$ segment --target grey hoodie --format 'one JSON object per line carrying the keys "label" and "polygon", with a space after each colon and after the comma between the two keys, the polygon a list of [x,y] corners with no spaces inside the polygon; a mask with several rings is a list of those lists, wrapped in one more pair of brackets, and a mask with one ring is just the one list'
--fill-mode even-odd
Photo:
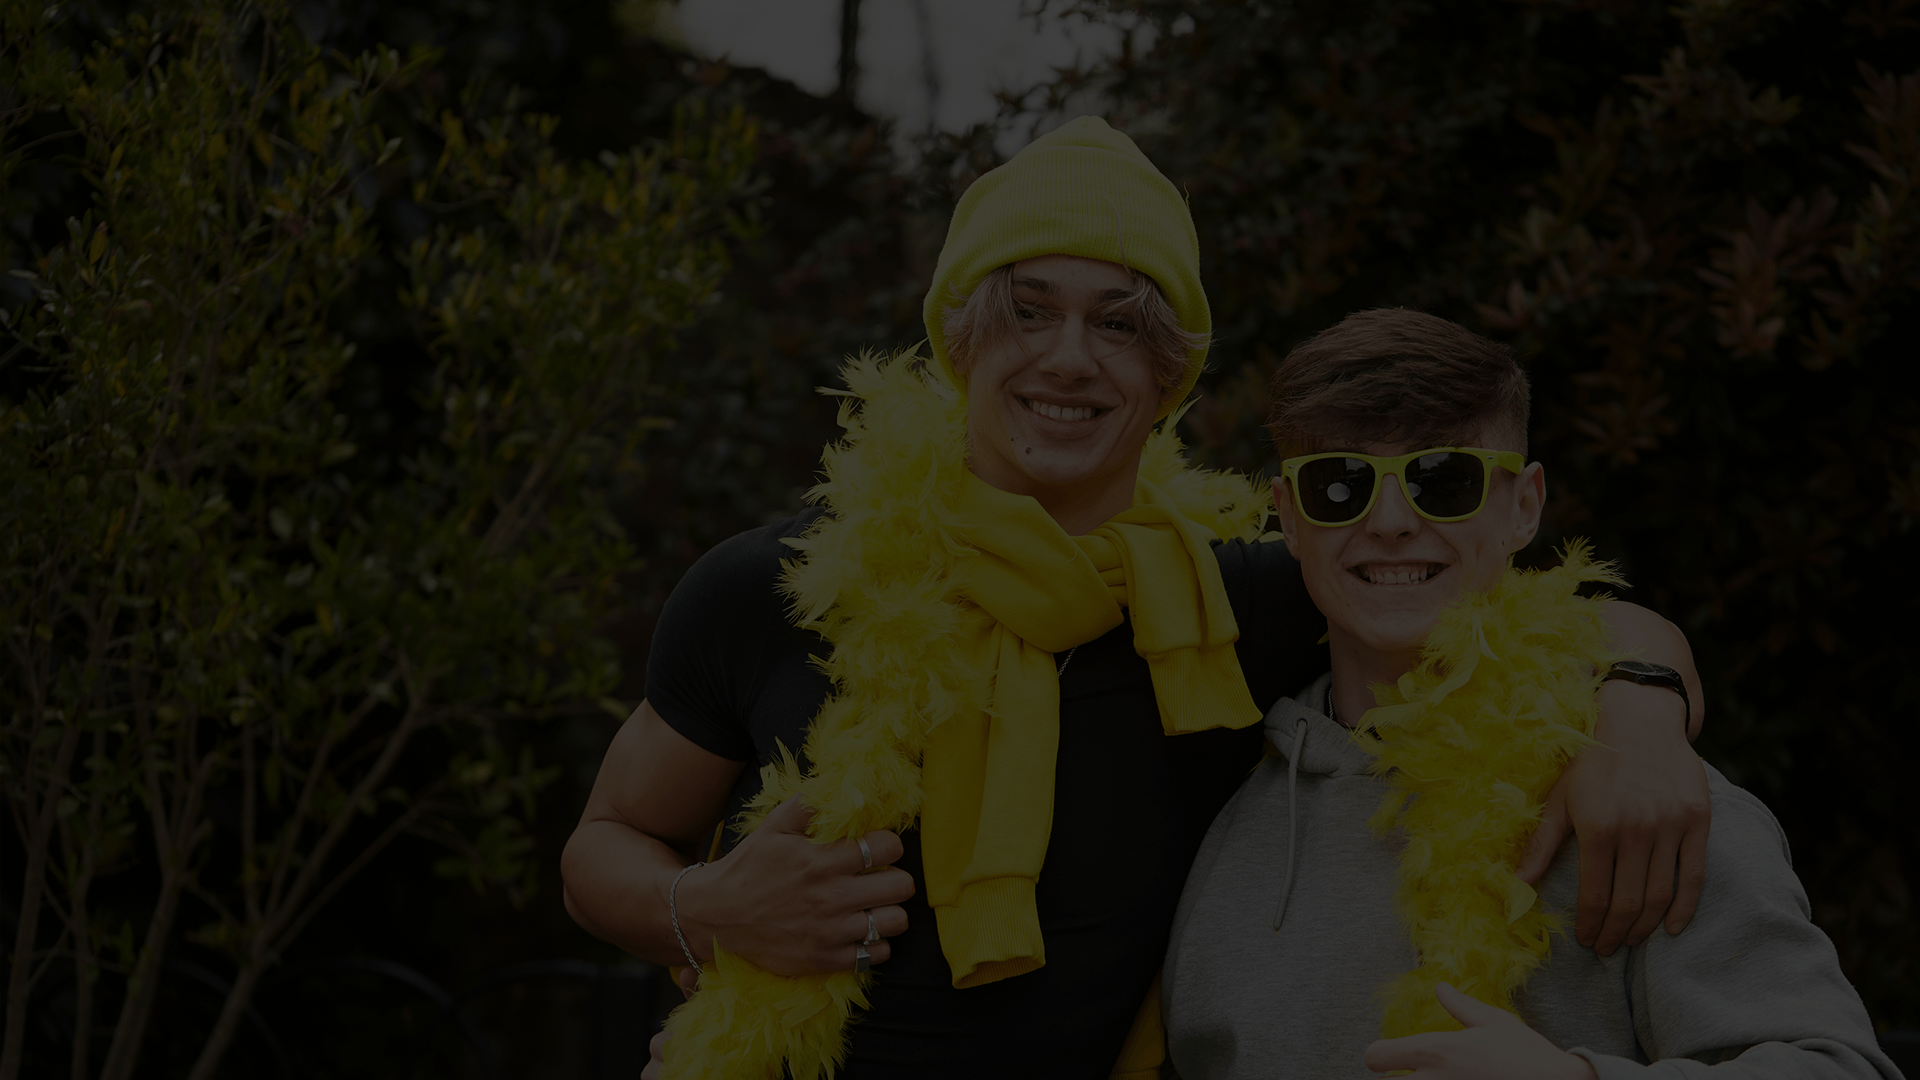
{"label": "grey hoodie", "polygon": [[[1374,836],[1367,824],[1386,788],[1367,772],[1371,757],[1319,709],[1329,679],[1324,676],[1298,696],[1278,702],[1265,720],[1268,741],[1282,752],[1264,759],[1217,817],[1193,864],[1173,927],[1162,985],[1170,1059],[1183,1080],[1370,1078],[1362,1053],[1379,1036],[1380,988],[1418,962],[1414,949],[1392,906],[1399,843]],[[1784,834],[1763,803],[1707,766],[1713,814],[1704,893],[1693,921],[1677,938],[1660,929],[1646,942],[1604,958],[1570,940],[1579,877],[1576,842],[1565,843],[1538,889],[1543,903],[1562,914],[1569,929],[1514,999],[1520,1017],[1554,1044],[1586,1057],[1602,1080],[1668,1077],[1898,1079],[1899,1073],[1879,1048],[1861,1000],[1842,975],[1833,945],[1811,921],[1807,898],[1791,867]]]}

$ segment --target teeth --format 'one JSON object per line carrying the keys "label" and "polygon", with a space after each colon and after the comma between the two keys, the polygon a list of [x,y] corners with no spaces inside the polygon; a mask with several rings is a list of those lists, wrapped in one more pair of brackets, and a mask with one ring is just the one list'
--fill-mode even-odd
{"label": "teeth", "polygon": [[1097,410],[1090,407],[1074,407],[1070,408],[1026,399],[1025,404],[1032,411],[1056,420],[1076,421],[1091,419]]}
{"label": "teeth", "polygon": [[1386,567],[1367,564],[1358,568],[1367,581],[1377,585],[1410,585],[1423,583],[1439,569],[1438,564],[1425,564],[1415,568],[1400,567]]}

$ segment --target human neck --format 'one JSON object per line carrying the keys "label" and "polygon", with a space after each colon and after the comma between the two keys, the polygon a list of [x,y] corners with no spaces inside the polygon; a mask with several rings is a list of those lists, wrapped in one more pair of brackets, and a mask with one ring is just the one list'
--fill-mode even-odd
{"label": "human neck", "polygon": [[1067,534],[1076,536],[1088,534],[1132,506],[1140,461],[1136,456],[1126,467],[1106,476],[1090,478],[1080,483],[1055,487],[1041,484],[1025,474],[1000,475],[970,462],[969,468],[983,481],[1003,491],[1033,497]]}
{"label": "human neck", "polygon": [[1379,651],[1366,645],[1337,625],[1329,628],[1329,645],[1332,673],[1332,690],[1334,714],[1345,726],[1355,727],[1365,713],[1376,705],[1370,688],[1377,684],[1393,685],[1404,674],[1416,667],[1420,658],[1419,649],[1396,652]]}

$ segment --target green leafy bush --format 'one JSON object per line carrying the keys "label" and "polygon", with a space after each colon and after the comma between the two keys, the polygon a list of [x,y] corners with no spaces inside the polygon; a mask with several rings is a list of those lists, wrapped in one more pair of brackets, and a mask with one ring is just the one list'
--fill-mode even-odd
{"label": "green leafy bush", "polygon": [[[86,179],[91,201],[59,240],[14,255],[0,368],[0,626],[8,668],[0,684],[0,775],[27,858],[19,876],[0,1079],[20,1075],[30,994],[52,964],[73,965],[78,995],[71,1075],[93,1076],[94,1032],[112,1029],[98,1075],[117,1080],[135,1071],[167,947],[181,934],[232,959],[232,990],[191,1074],[213,1076],[265,971],[330,898],[397,835],[427,832],[451,846],[441,871],[515,891],[531,879],[524,820],[552,771],[513,746],[504,724],[597,705],[618,677],[610,648],[594,632],[634,559],[603,495],[648,429],[638,418],[653,364],[710,300],[743,220],[755,131],[742,115],[685,111],[663,144],[567,163],[552,150],[554,120],[485,108],[478,93],[440,109],[425,86],[431,55],[326,56],[291,27],[285,5],[188,4],[128,17],[83,55],[64,48],[58,9],[16,0],[2,8],[0,176],[11,178],[55,150]],[[428,436],[395,455],[363,454],[339,393],[356,360],[336,307],[381,243],[367,210],[381,186],[413,179],[410,201],[439,223],[393,256],[408,272],[403,295],[431,364],[416,404]],[[137,909],[97,902],[103,880],[131,873]],[[380,110],[406,115],[424,143],[388,135]]]}

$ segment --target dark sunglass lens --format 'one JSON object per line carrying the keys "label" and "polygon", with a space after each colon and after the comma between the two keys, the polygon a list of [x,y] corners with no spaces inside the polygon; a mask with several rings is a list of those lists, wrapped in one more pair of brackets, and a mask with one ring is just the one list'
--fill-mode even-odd
{"label": "dark sunglass lens", "polygon": [[1407,492],[1416,506],[1426,513],[1438,517],[1457,517],[1471,514],[1479,507],[1486,474],[1481,461],[1470,453],[1444,452],[1421,456],[1408,464],[1406,471]]}
{"label": "dark sunglass lens", "polygon": [[1309,518],[1319,523],[1344,523],[1357,517],[1365,506],[1373,490],[1374,474],[1371,464],[1355,458],[1323,458],[1306,464],[1299,469],[1301,503]]}

